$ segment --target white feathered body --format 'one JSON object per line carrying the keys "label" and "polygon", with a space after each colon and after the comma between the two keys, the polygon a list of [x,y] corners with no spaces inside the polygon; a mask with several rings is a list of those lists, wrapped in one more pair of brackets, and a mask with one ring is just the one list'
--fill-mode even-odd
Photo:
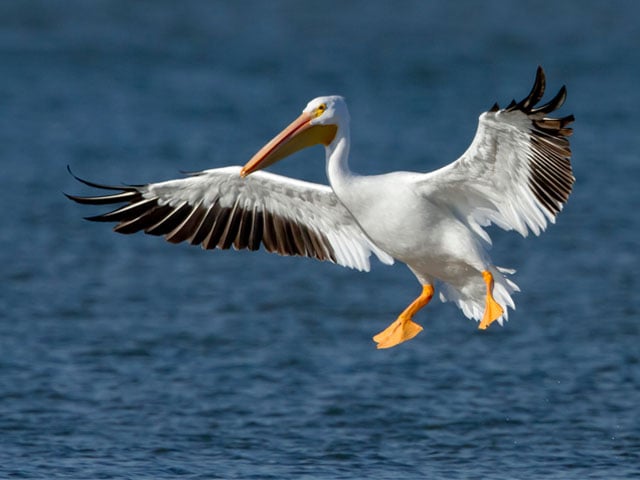
{"label": "white feathered body", "polygon": [[487,242],[471,228],[465,221],[454,214],[446,203],[439,202],[420,189],[425,174],[409,172],[395,172],[388,174],[363,177],[353,176],[345,189],[337,188],[336,193],[345,206],[353,215],[357,223],[376,246],[410,268],[421,284],[439,284],[440,299],[457,303],[467,317],[479,320],[482,316],[485,306],[486,287],[481,272],[488,269],[494,276],[496,300],[503,305],[513,308],[514,304],[510,294],[518,287],[503,275],[505,271],[494,266],[487,252]]}
{"label": "white feathered body", "polygon": [[143,232],[163,236],[170,242],[187,242],[209,248],[264,249],[281,254],[306,256],[368,271],[371,253],[388,265],[395,259],[408,265],[422,285],[438,283],[441,300],[455,302],[468,318],[482,319],[488,292],[482,272],[488,270],[494,279],[493,297],[505,309],[500,324],[514,304],[511,294],[519,288],[505,276],[514,272],[494,266],[487,252],[492,241],[484,228],[492,223],[506,230],[515,230],[525,237],[530,231],[537,235],[558,215],[573,186],[569,141],[571,115],[561,118],[546,117],[564,103],[566,92],[564,88],[546,104],[536,107],[544,92],[544,73],[539,67],[533,88],[526,98],[501,110],[497,105],[480,116],[477,132],[467,151],[456,161],[430,173],[397,172],[374,176],[358,176],[349,171],[349,114],[343,97],[318,97],[307,104],[302,116],[262,149],[265,159],[276,145],[290,140],[296,134],[316,126],[324,132],[337,132],[326,145],[326,166],[330,187],[284,177],[260,171],[248,175],[248,165],[206,170],[182,179],[137,186],[114,187],[82,181],[90,186],[119,192],[95,197],[68,196],[77,202],[97,205],[127,203],[122,207],[89,220],[117,222],[115,230],[121,233]]}

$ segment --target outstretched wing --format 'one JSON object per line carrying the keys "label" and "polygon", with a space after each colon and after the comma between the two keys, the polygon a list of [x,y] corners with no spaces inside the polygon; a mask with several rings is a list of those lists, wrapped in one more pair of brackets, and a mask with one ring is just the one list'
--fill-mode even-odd
{"label": "outstretched wing", "polygon": [[477,132],[467,151],[455,162],[428,174],[419,180],[422,192],[432,201],[448,207],[460,218],[467,222],[486,241],[491,242],[483,227],[493,223],[507,230],[514,229],[524,236],[530,231],[537,235],[546,228],[548,221],[552,223],[571,193],[574,180],[570,161],[571,153],[568,137],[572,134],[572,129],[567,126],[574,121],[573,115],[557,118],[551,118],[547,116],[559,108],[567,97],[564,85],[555,97],[542,106],[536,107],[545,91],[545,76],[542,68],[538,67],[534,85],[528,96],[518,103],[514,101],[502,110],[496,103],[491,110],[480,115]]}
{"label": "outstretched wing", "polygon": [[242,249],[257,250],[262,244],[267,251],[285,255],[296,255],[331,261],[343,266],[368,271],[370,267],[369,258],[373,251],[384,263],[392,263],[393,259],[372,244],[346,209],[328,186],[300,181],[265,172],[257,172],[244,179],[240,177],[240,167],[236,166],[203,171],[184,178],[146,185],[117,187],[102,185],[75,178],[88,186],[118,192],[100,196],[66,196],[80,204],[127,204],[108,213],[86,218],[91,221],[116,222],[115,232],[127,234],[143,231],[148,234],[164,236],[167,241],[177,243],[184,241],[210,249]]}

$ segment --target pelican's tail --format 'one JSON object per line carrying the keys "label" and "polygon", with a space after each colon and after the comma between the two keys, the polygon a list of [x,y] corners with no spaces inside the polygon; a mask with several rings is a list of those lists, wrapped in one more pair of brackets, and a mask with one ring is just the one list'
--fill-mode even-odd
{"label": "pelican's tail", "polygon": [[[460,288],[447,283],[442,283],[439,288],[440,292],[439,294],[441,301],[445,302],[449,301],[455,303],[462,311],[466,317],[480,321],[482,320],[485,313],[486,305],[486,296],[484,284],[480,274],[477,279],[474,279]],[[519,287],[511,280],[507,276],[515,273],[515,270],[498,267],[489,267],[488,270],[491,274],[493,278],[493,297],[498,304],[503,308],[503,314],[496,319],[500,325],[503,325],[503,321],[508,320],[508,308],[515,310],[515,304],[511,295],[516,292],[520,291]]]}

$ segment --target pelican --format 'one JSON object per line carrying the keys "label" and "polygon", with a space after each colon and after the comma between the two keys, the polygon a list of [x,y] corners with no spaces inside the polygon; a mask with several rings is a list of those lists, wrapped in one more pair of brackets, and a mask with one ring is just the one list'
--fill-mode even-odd
{"label": "pelican", "polygon": [[[351,171],[348,164],[350,149],[350,116],[343,96],[321,96],[310,101],[299,117],[258,151],[245,165],[204,170],[178,179],[135,186],[108,186],[73,177],[87,185],[110,192],[96,196],[68,196],[71,200],[88,205],[125,204],[115,210],[86,219],[103,222],[115,222],[115,232],[126,234],[142,231],[173,243],[186,242],[208,249],[263,249],[283,255],[305,256],[368,272],[371,254],[389,266],[396,260],[407,265],[421,285],[421,292],[389,326],[373,337],[379,349],[393,347],[416,336],[423,329],[412,317],[432,300],[437,286],[441,300],[455,303],[466,317],[477,320],[482,330],[497,320],[501,326],[515,306],[511,295],[520,289],[509,277],[515,271],[495,266],[487,252],[492,242],[485,228],[491,224],[527,236],[530,231],[537,236],[555,219],[570,195],[574,181],[569,140],[573,115],[557,118],[548,117],[564,103],[567,94],[564,85],[550,102],[537,107],[545,91],[544,69],[538,67],[533,87],[525,99],[501,109],[497,104],[480,115],[476,133],[468,149],[456,161],[429,173],[401,171],[364,177]],[[260,170],[304,148],[319,144],[325,147],[328,186],[293,179]]]}

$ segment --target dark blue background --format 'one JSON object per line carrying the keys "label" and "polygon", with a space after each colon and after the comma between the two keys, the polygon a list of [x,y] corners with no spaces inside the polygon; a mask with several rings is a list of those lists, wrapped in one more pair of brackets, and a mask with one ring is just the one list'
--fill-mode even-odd
{"label": "dark blue background", "polygon": [[[0,283],[0,476],[21,478],[441,478],[629,478],[640,473],[639,191],[640,11],[637,1],[581,2],[209,1],[23,1],[0,2]],[[390,351],[376,351],[370,337],[389,323],[420,290],[412,275],[401,265],[390,268],[375,262],[373,272],[364,274],[309,260],[243,252],[209,252],[144,236],[118,237],[106,226],[80,220],[96,211],[69,203],[61,193],[87,193],[64,170],[68,163],[82,177],[110,183],[143,183],[176,177],[180,172],[243,163],[318,94],[346,95],[352,112],[352,169],[365,173],[434,169],[457,158],[474,135],[478,115],[497,100],[503,105],[528,93],[538,63],[547,69],[549,96],[565,83],[570,93],[562,113],[575,113],[574,157],[575,191],[557,223],[538,239],[492,229],[495,263],[518,269],[517,309],[505,327],[481,332],[452,305],[435,302],[418,316],[426,330],[414,340]],[[311,149],[278,165],[275,172],[325,182],[322,149]]]}

